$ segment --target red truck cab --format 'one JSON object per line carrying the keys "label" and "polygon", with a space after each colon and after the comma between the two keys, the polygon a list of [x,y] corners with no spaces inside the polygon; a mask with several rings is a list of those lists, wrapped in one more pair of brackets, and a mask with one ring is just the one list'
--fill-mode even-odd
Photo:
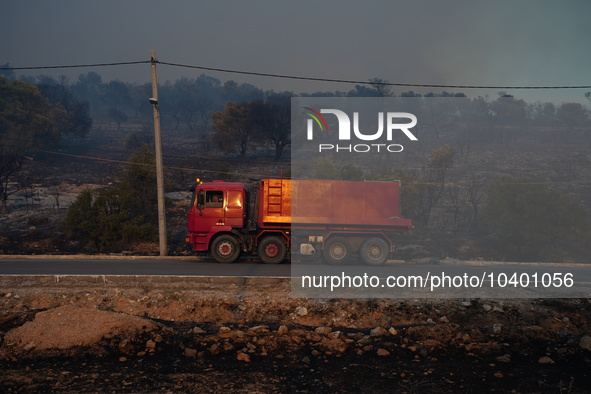
{"label": "red truck cab", "polygon": [[[208,251],[211,239],[220,233],[230,233],[235,229],[242,229],[245,224],[245,186],[241,183],[218,181],[203,183],[196,183],[192,189],[193,195],[188,216],[188,230],[187,243],[192,244],[195,251]],[[234,250],[228,251],[226,253],[234,254]]]}

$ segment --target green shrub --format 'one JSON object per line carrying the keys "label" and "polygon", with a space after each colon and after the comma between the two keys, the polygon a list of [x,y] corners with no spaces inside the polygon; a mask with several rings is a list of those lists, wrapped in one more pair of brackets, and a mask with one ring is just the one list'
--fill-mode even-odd
{"label": "green shrub", "polygon": [[87,242],[87,250],[105,251],[112,250],[130,243],[140,241],[156,241],[157,208],[156,181],[153,153],[144,145],[131,158],[129,164],[124,173],[122,182],[118,187],[100,190],[94,199],[90,190],[83,191],[69,208],[63,224],[68,238]]}

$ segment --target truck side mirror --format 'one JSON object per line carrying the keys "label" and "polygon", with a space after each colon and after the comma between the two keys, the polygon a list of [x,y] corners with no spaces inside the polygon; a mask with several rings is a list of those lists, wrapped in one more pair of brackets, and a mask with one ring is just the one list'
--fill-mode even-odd
{"label": "truck side mirror", "polygon": [[200,212],[200,217],[202,214],[202,209],[204,209],[205,192],[201,191],[198,193],[197,200],[197,208]]}

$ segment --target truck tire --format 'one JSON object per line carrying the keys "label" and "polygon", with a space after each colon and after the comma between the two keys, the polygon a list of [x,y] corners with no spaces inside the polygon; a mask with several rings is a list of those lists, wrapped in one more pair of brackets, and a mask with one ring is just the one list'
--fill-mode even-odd
{"label": "truck tire", "polygon": [[350,256],[352,252],[350,244],[346,238],[342,237],[333,237],[328,239],[325,243],[322,251],[324,259],[327,263],[332,265],[345,264],[350,260]]}
{"label": "truck tire", "polygon": [[390,253],[388,244],[381,238],[377,237],[373,237],[365,240],[362,244],[359,252],[361,259],[365,264],[370,265],[383,265],[388,259]]}
{"label": "truck tire", "polygon": [[240,254],[240,245],[237,239],[233,235],[224,234],[216,238],[212,243],[211,249],[211,253],[215,260],[220,263],[231,263],[235,262],[238,258]]}
{"label": "truck tire", "polygon": [[285,242],[282,237],[274,236],[267,236],[260,242],[257,248],[258,255],[263,263],[268,264],[278,264],[282,262],[286,257],[287,249]]}

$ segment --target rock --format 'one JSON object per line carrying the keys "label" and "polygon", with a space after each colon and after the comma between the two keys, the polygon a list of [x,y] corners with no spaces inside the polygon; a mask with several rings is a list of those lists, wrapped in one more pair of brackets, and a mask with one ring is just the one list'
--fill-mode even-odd
{"label": "rock", "polygon": [[299,306],[301,307],[296,308],[296,312],[295,310],[296,315],[301,316],[305,316],[309,313],[308,312],[307,308],[303,307]]}
{"label": "rock", "polygon": [[591,337],[589,336],[583,336],[580,341],[579,346],[584,349],[589,350],[591,351]]}
{"label": "rock", "polygon": [[216,355],[220,353],[221,351],[220,347],[216,344],[214,344],[208,349],[211,354]]}
{"label": "rock", "polygon": [[398,332],[394,327],[390,327],[390,329],[388,330],[390,334],[394,336],[398,334]]}
{"label": "rock", "polygon": [[549,357],[546,356],[538,358],[538,362],[540,364],[552,364],[556,363]]}
{"label": "rock", "polygon": [[258,335],[269,331],[268,326],[264,325],[261,325],[252,327],[248,330],[248,334],[251,335]]}
{"label": "rock", "polygon": [[391,353],[387,350],[382,348],[379,348],[376,353],[379,356],[383,357],[390,356]]}
{"label": "rock", "polygon": [[154,352],[156,347],[156,342],[152,340],[148,340],[146,343],[145,348],[146,346],[146,351],[150,352]]}
{"label": "rock", "polygon": [[439,319],[441,323],[449,323],[449,319],[445,316],[443,316]]}
{"label": "rock", "polygon": [[485,304],[482,306],[485,311],[488,312],[492,310],[492,306],[488,304]]}
{"label": "rock", "polygon": [[323,338],[322,336],[318,334],[315,334],[311,336],[310,339],[313,342],[320,342]]}
{"label": "rock", "polygon": [[29,351],[35,348],[36,346],[37,345],[33,342],[30,342],[26,344],[23,348],[25,351]]}
{"label": "rock", "polygon": [[126,354],[129,354],[133,351],[133,347],[131,341],[128,339],[124,339],[119,343],[118,347],[119,351]]}
{"label": "rock", "polygon": [[511,356],[508,354],[504,354],[506,355],[496,357],[495,360],[499,362],[507,363],[511,362]]}
{"label": "rock", "polygon": [[219,332],[217,333],[224,335],[222,334],[227,334],[231,332],[232,331],[231,328],[223,326],[219,328]]}
{"label": "rock", "polygon": [[329,334],[328,337],[334,339],[339,339],[341,336],[341,331],[334,331]]}
{"label": "rock", "polygon": [[370,336],[373,337],[378,337],[386,335],[388,332],[387,330],[381,327],[376,327],[370,331]]}
{"label": "rock", "polygon": [[500,334],[502,331],[502,324],[494,324],[493,327],[493,333],[496,334]]}
{"label": "rock", "polygon": [[251,360],[249,355],[241,352],[240,351],[237,355],[237,360],[245,362],[250,362]]}
{"label": "rock", "polygon": [[127,360],[127,358],[122,356],[122,357],[119,358],[119,361],[122,362],[126,362]]}
{"label": "rock", "polygon": [[199,327],[194,327],[192,331],[194,335],[195,334],[197,335],[204,334],[207,332],[205,331]]}
{"label": "rock", "polygon": [[224,327],[220,327],[218,331],[218,336],[221,338],[227,338],[233,335],[232,329],[228,327],[222,326]]}
{"label": "rock", "polygon": [[333,328],[324,326],[325,327],[317,327],[314,332],[317,334],[322,335],[327,335],[331,333]]}
{"label": "rock", "polygon": [[364,336],[364,337],[359,340],[358,339],[358,344],[361,345],[369,345],[373,342],[372,341],[370,337],[371,336]]}
{"label": "rock", "polygon": [[287,326],[283,325],[278,328],[277,333],[280,335],[284,335],[288,334],[289,330]]}
{"label": "rock", "polygon": [[343,353],[345,352],[347,348],[347,344],[343,341],[340,339],[332,339],[327,341],[322,344],[326,350],[333,352]]}
{"label": "rock", "polygon": [[197,351],[196,349],[189,348],[185,348],[184,351],[184,356],[188,358],[194,358],[196,357],[198,352]]}

